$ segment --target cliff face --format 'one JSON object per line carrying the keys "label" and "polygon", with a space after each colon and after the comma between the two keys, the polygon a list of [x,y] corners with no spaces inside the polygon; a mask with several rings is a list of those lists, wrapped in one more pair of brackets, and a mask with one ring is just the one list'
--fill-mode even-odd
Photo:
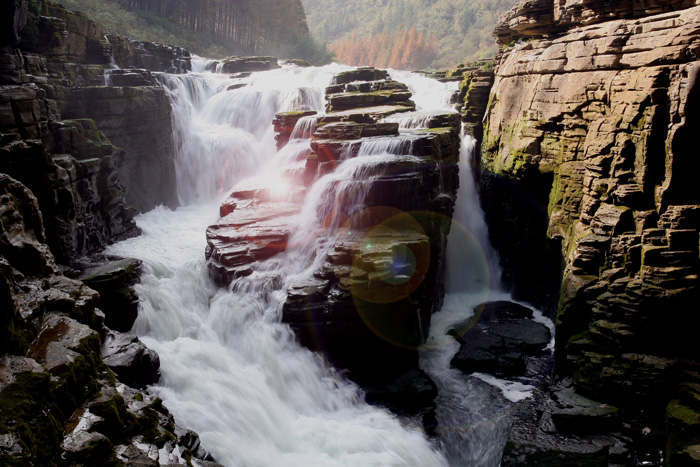
{"label": "cliff face", "polygon": [[[170,107],[166,97],[146,70],[123,74],[119,86],[103,87],[103,74],[113,54],[100,26],[83,16],[48,2],[13,0],[2,5],[0,47],[0,465],[117,465],[152,464],[155,452],[161,463],[190,463],[192,456],[211,459],[200,447],[197,434],[178,427],[161,401],[137,389],[159,380],[159,358],[134,336],[107,329],[106,324],[122,331],[129,329],[135,318],[133,291],[129,288],[137,278],[140,262],[131,259],[87,271],[84,283],[62,275],[84,265],[83,257],[100,252],[106,244],[137,232],[125,186],[138,191],[140,178],[130,179],[129,160],[145,157],[130,148],[148,146],[157,156],[161,142],[134,131],[126,143],[118,142],[120,129],[105,124],[111,118],[126,118],[121,113],[134,112],[131,121],[144,127],[164,127],[171,148]],[[120,37],[119,42],[133,45],[115,54],[124,64],[139,59],[161,71],[169,69],[187,52],[165,46],[139,47]],[[79,106],[84,92],[101,88],[105,103]],[[173,166],[171,149],[163,167]],[[111,143],[100,129],[115,137]],[[107,106],[114,114],[99,114]],[[173,194],[175,183],[166,180]],[[200,465],[217,465],[202,459]],[[85,283],[100,289],[101,296]]]}
{"label": "cliff face", "polygon": [[[107,183],[101,183],[107,191],[83,201],[84,193],[73,191],[75,211],[60,214],[66,218],[89,216],[94,210],[82,209],[76,205],[101,204],[109,210],[118,204],[114,196],[126,201],[122,210],[124,228],[117,228],[114,215],[105,223],[112,225],[114,231],[95,237],[100,227],[87,222],[86,232],[81,234],[85,239],[71,241],[78,244],[60,247],[66,252],[53,250],[63,265],[78,256],[94,252],[106,242],[133,228],[127,205],[135,206],[139,210],[147,210],[158,204],[176,205],[170,104],[164,92],[148,71],[127,73],[116,71],[115,86],[105,87],[104,71],[114,66],[143,66],[152,71],[183,71],[189,68],[189,52],[179,48],[133,41],[117,36],[107,37],[102,27],[85,16],[49,2],[30,1],[14,1],[10,8],[14,13],[3,17],[4,27],[13,32],[0,45],[0,115],[0,133],[4,134],[2,146],[15,139],[40,140],[46,161],[42,169],[29,175],[3,169],[24,183],[29,183],[26,177],[40,177],[36,172],[55,173],[49,177],[58,181],[43,181],[43,185],[53,185],[56,192],[62,186],[60,180],[70,178],[71,168],[64,167],[74,159],[84,160],[111,157],[111,161],[95,162],[100,170],[86,169],[84,164],[77,164],[77,175],[68,182],[74,184],[88,173],[100,172]],[[74,119],[91,118],[95,123],[81,124],[99,128],[105,135],[87,131],[80,136],[84,142],[68,136],[58,123],[67,118]],[[52,168],[54,154],[71,155],[60,164],[69,174],[62,174],[60,168]],[[49,199],[36,192],[43,207],[56,202],[57,195],[49,195]],[[121,149],[107,150],[112,143]],[[101,181],[93,180],[87,183],[97,186]],[[69,205],[63,197],[60,205]],[[148,158],[142,148],[149,148]],[[56,229],[49,228],[49,238]]]}
{"label": "cliff face", "polygon": [[[700,51],[700,8],[697,1],[645,2],[547,1],[521,1],[500,23],[495,31],[504,49],[497,60],[495,80],[486,116],[482,152],[484,205],[491,223],[493,239],[505,259],[506,276],[518,294],[552,309],[557,307],[557,352],[559,376],[571,377],[577,392],[605,403],[622,407],[630,439],[640,439],[641,422],[650,424],[653,434],[667,433],[667,460],[672,465],[698,456],[692,445],[698,444],[697,366],[694,362],[700,355],[695,334],[699,318],[693,310],[698,299],[700,192],[692,181],[700,166],[691,138],[698,127]],[[564,271],[560,287],[556,276]]]}

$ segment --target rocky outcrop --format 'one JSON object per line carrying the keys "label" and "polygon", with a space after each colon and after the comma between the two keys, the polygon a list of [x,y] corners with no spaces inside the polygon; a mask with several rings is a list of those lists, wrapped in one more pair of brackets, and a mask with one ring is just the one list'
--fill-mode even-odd
{"label": "rocky outcrop", "polygon": [[[176,183],[170,101],[161,87],[157,85],[150,73],[145,73],[145,78],[140,74],[129,78],[122,74],[115,75],[115,86],[93,86],[76,89],[71,93],[64,114],[66,118],[85,116],[94,119],[99,128],[109,137],[110,141],[124,150],[124,156],[118,167],[119,177],[126,191],[126,201],[139,211],[145,212],[160,204],[172,207],[177,206]],[[151,82],[144,86],[139,82],[143,79]],[[135,79],[138,85],[131,85]]]}
{"label": "rocky outcrop", "polygon": [[233,56],[221,60],[221,71],[225,73],[246,73],[264,71],[279,68],[280,66],[277,58],[273,57],[255,56],[251,57],[239,57]]}
{"label": "rocky outcrop", "polygon": [[451,361],[451,365],[465,372],[482,372],[504,376],[537,376],[537,371],[528,371],[529,363],[537,357],[543,356],[552,336],[548,328],[544,325],[533,320],[533,312],[528,307],[509,302],[488,302],[477,307],[474,316],[468,321],[451,329],[450,333],[460,342],[460,349]]}
{"label": "rocky outcrop", "polygon": [[199,464],[213,466],[210,455],[201,449],[197,435],[176,425],[160,400],[118,382],[109,366],[122,378],[137,387],[157,381],[157,356],[146,348],[134,337],[108,331],[104,326],[104,315],[96,306],[100,296],[81,282],[62,276],[48,248],[38,201],[24,185],[4,174],[0,174],[0,388],[0,464],[5,465],[113,465],[157,462],[161,464],[186,463],[195,455]]}
{"label": "rocky outcrop", "polygon": [[[124,190],[120,185],[117,168],[124,156],[123,151],[111,145],[92,120],[47,121],[41,111],[42,100],[23,99],[39,92],[35,87],[0,87],[0,94],[10,99],[9,107],[20,110],[15,121],[5,121],[10,124],[0,128],[9,142],[0,147],[0,170],[23,182],[38,198],[48,231],[47,241],[60,264],[71,265],[80,257],[95,253],[112,241],[136,233],[133,210],[126,205]],[[44,139],[20,139],[22,135]]]}
{"label": "rocky outcrop", "polygon": [[[341,74],[327,91],[330,103],[339,96],[352,95],[352,103],[317,118],[304,168],[288,177],[294,186],[282,199],[270,189],[249,181],[238,185],[221,208],[222,219],[207,230],[207,256],[210,275],[221,284],[252,273],[257,263],[288,250],[294,218],[300,210],[304,192],[323,176],[335,172],[342,161],[357,157],[364,145],[394,145],[396,155],[372,166],[361,178],[347,180],[347,191],[329,192],[321,196],[330,197],[317,214],[328,232],[316,235],[329,235],[329,248],[319,252],[318,267],[308,277],[289,283],[281,320],[291,326],[301,344],[318,351],[366,388],[368,401],[385,406],[402,415],[422,417],[426,425],[435,426],[430,420],[436,389],[431,380],[417,368],[417,348],[425,340],[431,315],[441,304],[444,252],[457,183],[456,163],[459,152],[459,115],[453,114],[436,116],[426,127],[401,136],[397,124],[379,121],[386,115],[414,108],[405,85],[386,79],[386,71],[362,68],[355,73]],[[280,114],[275,119],[279,142],[285,142],[301,114]],[[377,104],[372,96],[378,88],[402,95]],[[345,226],[333,213],[348,213]],[[348,234],[335,234],[334,228]]]}
{"label": "rocky outcrop", "polygon": [[156,72],[177,73],[184,73],[191,70],[191,56],[187,50],[176,46],[134,40],[121,36],[110,34],[106,36],[108,43],[106,49],[110,54],[111,61],[123,68],[143,69]]}
{"label": "rocky outcrop", "polygon": [[[485,122],[482,156],[482,191],[493,239],[505,260],[506,276],[518,294],[551,309],[557,308],[557,343],[558,375],[570,376],[577,393],[607,404],[620,406],[624,428],[621,439],[632,457],[647,455],[645,446],[665,447],[667,465],[683,465],[693,459],[700,426],[692,421],[700,408],[686,388],[693,387],[698,352],[693,331],[699,322],[687,305],[698,301],[699,196],[691,179],[700,167],[692,155],[691,128],[697,127],[697,75],[700,68],[700,9],[691,2],[566,2],[522,1],[504,18],[495,32],[504,46],[495,69],[495,79]],[[589,464],[618,463],[606,454]],[[516,457],[506,457],[503,465],[519,465]],[[546,449],[555,460],[555,446]]]}
{"label": "rocky outcrop", "polygon": [[[0,101],[0,109],[8,122],[0,122],[10,128],[0,130],[19,133],[21,137],[47,140],[47,122],[91,117],[112,142],[124,150],[117,165],[121,182],[127,192],[127,202],[143,212],[160,204],[176,206],[171,115],[170,101],[149,71],[185,72],[191,68],[189,52],[181,48],[135,41],[115,35],[106,36],[102,26],[90,20],[83,14],[67,10],[62,6],[46,1],[32,2],[33,8],[27,11],[26,25],[16,33],[21,37],[16,46],[0,49],[0,84],[18,85],[11,96]],[[114,66],[139,67],[144,69],[114,70]],[[106,75],[113,86],[105,88]],[[54,150],[49,144],[46,149],[51,154]]]}

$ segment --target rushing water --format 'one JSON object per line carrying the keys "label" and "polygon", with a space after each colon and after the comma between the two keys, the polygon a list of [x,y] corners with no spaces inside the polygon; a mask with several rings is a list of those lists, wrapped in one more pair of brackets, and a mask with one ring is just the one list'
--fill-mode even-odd
{"label": "rushing water", "polygon": [[[436,441],[427,439],[423,432],[383,410],[365,404],[359,389],[336,374],[319,356],[295,343],[292,331],[279,322],[287,285],[315,271],[347,217],[361,211],[363,194],[382,165],[394,162],[413,163],[411,134],[396,138],[375,138],[364,142],[354,158],[343,159],[335,171],[322,177],[305,193],[287,191],[302,172],[316,118],[302,118],[287,145],[276,152],[271,123],[276,112],[307,109],[324,112],[324,89],[335,74],[348,68],[335,65],[312,69],[289,66],[239,79],[207,71],[211,62],[195,58],[192,72],[185,75],[158,75],[172,102],[178,193],[182,207],[175,210],[157,208],[136,218],[144,234],[110,247],[109,253],[143,259],[146,272],[137,288],[141,309],[133,330],[161,357],[162,380],[149,389],[163,399],[180,423],[200,433],[204,447],[226,466],[497,466],[508,423],[501,415],[508,402],[492,384],[500,384],[513,401],[523,396],[528,388],[465,376],[448,367],[457,345],[446,333],[454,323],[466,320],[475,306],[496,294],[499,274],[496,257],[490,250],[469,164],[473,142],[464,137],[458,203],[448,245],[448,258],[468,258],[469,268],[448,262],[448,291],[442,311],[434,316],[429,339],[421,358],[421,365],[439,385],[438,416],[442,428]],[[301,204],[288,251],[255,266],[253,274],[221,290],[208,279],[204,258],[206,227],[217,221],[219,203],[232,189],[266,186],[282,200],[293,199]],[[405,128],[417,127],[437,112],[449,111],[449,98],[456,87],[406,72],[392,72],[392,77],[408,84],[418,106],[417,112],[391,118]],[[343,217],[335,217],[336,205],[344,208]]]}
{"label": "rushing water", "polygon": [[[239,182],[256,174],[265,181],[293,168],[305,157],[303,140],[291,141],[284,151],[275,152],[271,121],[277,111],[309,109],[323,111],[323,91],[333,75],[345,69],[336,65],[306,69],[291,67],[256,74],[241,80],[204,72],[159,77],[173,102],[179,198],[183,207],[173,211],[159,208],[137,217],[144,234],[111,247],[110,253],[144,259],[147,272],[137,289],[142,304],[134,330],[161,358],[162,381],[150,389],[163,399],[179,421],[199,433],[206,448],[226,466],[434,466],[447,465],[443,456],[418,428],[407,426],[388,412],[365,404],[358,389],[328,369],[319,356],[297,345],[289,328],[278,321],[287,279],[308,270],[310,251],[319,246],[303,239],[324,237],[302,231],[316,226],[316,205],[354,189],[352,180],[362,179],[388,155],[360,156],[342,163],[336,171],[320,179],[311,190],[299,219],[297,247],[286,253],[287,261],[274,260],[259,266],[252,276],[235,282],[228,290],[218,288],[208,279],[204,260],[205,228],[217,220],[220,199]],[[242,88],[228,90],[232,84],[245,84]],[[203,70],[206,64],[196,63],[195,69]],[[308,129],[297,136],[308,138]]]}

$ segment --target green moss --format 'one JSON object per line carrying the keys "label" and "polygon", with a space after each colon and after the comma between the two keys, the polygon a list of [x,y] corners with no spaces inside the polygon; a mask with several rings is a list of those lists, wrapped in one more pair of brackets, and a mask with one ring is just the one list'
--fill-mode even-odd
{"label": "green moss", "polygon": [[678,400],[673,400],[668,404],[666,414],[669,423],[678,424],[700,428],[700,412],[692,409]]}
{"label": "green moss", "polygon": [[[18,438],[26,459],[31,459],[34,465],[52,465],[62,440],[63,426],[60,420],[62,414],[50,389],[50,377],[48,373],[25,372],[17,375],[15,381],[0,392],[0,433],[14,433]],[[24,460],[16,462],[0,455],[0,464],[5,465],[27,465]]]}
{"label": "green moss", "polygon": [[118,393],[113,397],[98,401],[90,405],[90,411],[104,420],[100,422],[95,426],[98,431],[117,443],[121,442],[128,438],[132,431],[129,427],[133,427],[136,422],[136,418],[128,411],[124,399]]}

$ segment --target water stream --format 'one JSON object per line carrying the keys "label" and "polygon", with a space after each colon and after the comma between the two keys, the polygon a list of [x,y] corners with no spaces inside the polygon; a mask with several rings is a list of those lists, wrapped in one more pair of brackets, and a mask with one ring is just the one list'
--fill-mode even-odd
{"label": "water stream", "polygon": [[[160,207],[136,217],[144,235],[111,246],[107,253],[143,259],[146,273],[137,288],[141,311],[132,331],[160,355],[162,380],[149,390],[162,398],[180,424],[199,432],[204,446],[225,466],[397,466],[498,465],[506,423],[499,423],[497,415],[505,400],[494,387],[474,378],[466,378],[449,369],[450,352],[456,351],[454,340],[444,338],[451,322],[468,317],[468,312],[490,292],[489,278],[497,275],[486,247],[471,240],[485,238],[483,228],[458,215],[449,244],[470,250],[449,253],[475,256],[476,272],[465,290],[450,282],[443,312],[436,314],[421,365],[440,386],[438,417],[445,428],[437,439],[428,439],[420,429],[386,411],[366,404],[359,389],[330,369],[318,355],[297,345],[291,330],[279,321],[288,283],[315,270],[341,224],[324,222],[339,199],[346,208],[361,210],[364,190],[379,165],[403,158],[410,163],[410,136],[397,140],[376,139],[360,148],[358,156],[343,161],[333,173],[324,176],[299,198],[300,212],[288,252],[257,265],[252,275],[235,281],[225,290],[214,285],[208,277],[204,259],[206,227],[217,221],[220,202],[240,182],[284,187],[306,157],[313,118],[303,119],[287,146],[277,153],[271,123],[276,112],[296,110],[324,111],[324,89],[336,73],[348,69],[335,64],[316,69],[290,66],[237,79],[206,71],[210,62],[195,58],[192,72],[185,75],[158,75],[172,102],[178,193],[182,207],[172,210]],[[392,76],[408,84],[422,113],[447,108],[453,84],[443,84],[418,75],[392,71]],[[475,387],[488,396],[470,400]],[[473,431],[484,419],[489,422],[488,430]]]}

